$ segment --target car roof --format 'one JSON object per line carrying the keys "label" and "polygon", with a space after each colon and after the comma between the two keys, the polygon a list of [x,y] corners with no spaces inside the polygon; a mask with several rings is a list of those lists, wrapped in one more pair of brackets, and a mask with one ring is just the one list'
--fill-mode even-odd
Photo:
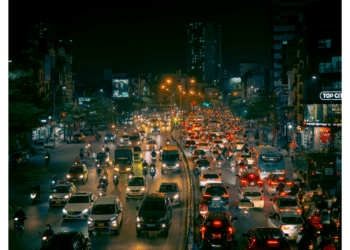
{"label": "car roof", "polygon": [[91,193],[89,192],[80,192],[73,194],[73,196],[87,196]]}
{"label": "car roof", "polygon": [[151,200],[161,200],[165,198],[165,194],[163,193],[151,193],[147,194],[147,195],[144,200],[150,201]]}
{"label": "car roof", "polygon": [[104,196],[106,197],[102,197],[96,200],[94,204],[95,205],[111,204],[114,204],[117,199],[115,198],[117,197],[109,196]]}
{"label": "car roof", "polygon": [[166,181],[168,182],[162,182],[161,185],[175,185],[173,184],[177,185],[177,183],[175,182],[170,182]]}
{"label": "car roof", "polygon": [[216,170],[205,170],[207,171],[203,171],[200,173],[204,175],[205,174],[215,174],[219,175],[219,172]]}
{"label": "car roof", "polygon": [[260,228],[253,228],[254,233],[257,238],[257,239],[261,240],[274,239],[280,239],[283,235],[279,228],[267,227],[262,227]]}
{"label": "car roof", "polygon": [[261,189],[258,187],[245,187],[241,190],[249,192],[250,191],[256,191],[261,192]]}
{"label": "car roof", "polygon": [[231,216],[229,212],[209,212],[207,215],[206,221],[221,220],[225,222],[230,222],[230,218]]}
{"label": "car roof", "polygon": [[285,211],[283,212],[279,212],[279,214],[283,217],[301,217],[301,215],[297,212]]}
{"label": "car roof", "polygon": [[175,151],[176,150],[177,152],[178,148],[175,146],[170,146],[166,147],[163,147],[163,153],[165,151],[169,151],[167,150],[171,151]]}

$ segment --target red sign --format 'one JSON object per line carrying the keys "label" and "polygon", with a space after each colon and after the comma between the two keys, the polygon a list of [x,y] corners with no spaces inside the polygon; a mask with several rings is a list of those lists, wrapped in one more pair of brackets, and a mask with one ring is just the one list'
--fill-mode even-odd
{"label": "red sign", "polygon": [[331,144],[332,138],[331,133],[320,133],[320,139],[321,143],[326,144]]}
{"label": "red sign", "polygon": [[326,127],[320,127],[320,132],[330,132],[330,128]]}

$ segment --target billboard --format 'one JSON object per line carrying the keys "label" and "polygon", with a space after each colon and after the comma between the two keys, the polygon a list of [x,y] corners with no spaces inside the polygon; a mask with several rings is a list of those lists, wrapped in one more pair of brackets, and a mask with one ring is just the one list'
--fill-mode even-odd
{"label": "billboard", "polygon": [[114,79],[112,80],[113,88],[113,92],[112,97],[115,98],[128,98],[129,96],[129,79]]}

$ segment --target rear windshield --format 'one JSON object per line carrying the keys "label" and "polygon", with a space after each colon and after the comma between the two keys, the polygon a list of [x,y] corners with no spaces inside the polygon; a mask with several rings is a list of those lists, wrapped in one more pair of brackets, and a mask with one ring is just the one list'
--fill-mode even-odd
{"label": "rear windshield", "polygon": [[56,186],[54,190],[53,189],[53,193],[69,193],[69,187],[67,186]]}
{"label": "rear windshield", "polygon": [[286,224],[302,224],[303,222],[302,218],[300,217],[282,217],[282,222]]}
{"label": "rear windshield", "polygon": [[277,156],[271,157],[265,156],[261,156],[261,160],[264,162],[280,162],[282,160],[282,156]]}
{"label": "rear windshield", "polygon": [[209,161],[205,160],[198,160],[196,163],[196,164],[201,165],[210,165]]}
{"label": "rear windshield", "polygon": [[209,194],[215,194],[219,195],[226,194],[226,191],[224,187],[209,187],[206,189],[206,193]]}
{"label": "rear windshield", "polygon": [[69,203],[89,203],[89,198],[86,196],[73,196],[73,198],[72,196],[68,202]]}
{"label": "rear windshield", "polygon": [[113,204],[105,204],[103,205],[94,205],[92,209],[91,214],[97,214],[95,215],[102,214],[113,214],[115,211],[115,205]]}
{"label": "rear windshield", "polygon": [[216,179],[220,177],[216,174],[205,174],[204,173],[203,178],[210,179]]}
{"label": "rear windshield", "polygon": [[83,173],[83,168],[79,168],[74,167],[70,168],[69,174],[70,173]]}
{"label": "rear windshield", "polygon": [[244,193],[246,196],[253,197],[261,196],[261,193],[259,192],[246,192]]}
{"label": "rear windshield", "polygon": [[206,153],[203,151],[195,151],[194,154],[197,155],[203,155]]}
{"label": "rear windshield", "polygon": [[186,141],[186,144],[196,144],[196,142],[194,141]]}
{"label": "rear windshield", "polygon": [[280,206],[298,206],[297,200],[291,199],[280,199]]}
{"label": "rear windshield", "polygon": [[208,146],[208,144],[206,143],[199,143],[199,146]]}
{"label": "rear windshield", "polygon": [[163,161],[170,160],[176,161],[179,160],[179,154],[177,153],[169,154],[165,154],[163,152],[162,156],[162,159]]}
{"label": "rear windshield", "polygon": [[175,184],[167,184],[165,185],[161,185],[159,191],[160,192],[177,192],[177,188]]}
{"label": "rear windshield", "polygon": [[130,137],[127,135],[123,135],[122,138],[127,139]]}

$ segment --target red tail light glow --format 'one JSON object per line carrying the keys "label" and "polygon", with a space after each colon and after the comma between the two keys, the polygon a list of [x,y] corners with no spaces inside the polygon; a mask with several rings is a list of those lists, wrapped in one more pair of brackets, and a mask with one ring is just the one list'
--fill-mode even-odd
{"label": "red tail light glow", "polygon": [[221,227],[222,226],[222,222],[217,220],[213,221],[213,226],[216,227]]}
{"label": "red tail light glow", "polygon": [[247,184],[248,182],[248,180],[244,179],[243,180],[242,178],[241,183],[245,184],[243,183]]}
{"label": "red tail light glow", "polygon": [[257,182],[257,184],[262,184],[263,182],[260,178]]}
{"label": "red tail light glow", "polygon": [[292,185],[294,184],[291,182],[287,182],[286,184],[291,186]]}
{"label": "red tail light glow", "polygon": [[260,169],[258,169],[257,172],[260,176]]}
{"label": "red tail light glow", "polygon": [[277,185],[278,183],[279,182],[272,181],[271,180],[270,185]]}
{"label": "red tail light glow", "polygon": [[279,241],[275,240],[269,240],[268,239],[267,244],[269,247],[273,247],[279,245]]}
{"label": "red tail light glow", "polygon": [[283,177],[279,177],[278,180],[282,181],[282,180],[286,179]]}
{"label": "red tail light glow", "polygon": [[301,213],[303,211],[300,209],[301,208],[297,209],[297,213]]}
{"label": "red tail light glow", "polygon": [[285,170],[282,170],[282,174],[285,174]]}
{"label": "red tail light glow", "polygon": [[212,196],[209,194],[203,194],[203,197],[207,197],[207,198]]}
{"label": "red tail light glow", "polygon": [[233,234],[233,228],[232,227],[228,227],[228,232],[229,234]]}
{"label": "red tail light glow", "polygon": [[229,198],[229,194],[227,193],[228,194],[223,194],[222,197],[225,198]]}

